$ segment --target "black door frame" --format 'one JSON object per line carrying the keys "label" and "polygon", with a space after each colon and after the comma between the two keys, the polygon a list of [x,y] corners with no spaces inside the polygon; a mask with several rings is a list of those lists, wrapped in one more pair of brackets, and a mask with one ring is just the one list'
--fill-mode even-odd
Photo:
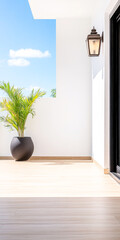
{"label": "black door frame", "polygon": [[118,17],[120,17],[120,5],[113,15],[110,20],[110,171],[112,172],[116,172],[117,161],[118,157],[118,137],[119,137],[118,133],[119,131],[118,126],[118,121],[120,121],[119,116],[119,108],[118,101],[120,93],[119,85],[118,83],[120,82],[118,68],[119,70],[118,61],[118,55],[119,51],[118,51],[117,26],[116,22],[117,22]]}

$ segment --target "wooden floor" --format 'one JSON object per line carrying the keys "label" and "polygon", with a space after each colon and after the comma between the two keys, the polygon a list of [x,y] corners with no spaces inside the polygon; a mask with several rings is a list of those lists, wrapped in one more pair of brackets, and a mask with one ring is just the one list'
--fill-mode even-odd
{"label": "wooden floor", "polygon": [[120,185],[108,175],[103,175],[103,170],[94,163],[82,163],[79,161],[33,161],[26,162],[4,161],[0,161],[0,240],[71,240],[120,240]]}
{"label": "wooden floor", "polygon": [[39,198],[0,198],[0,240],[67,240],[120,240],[120,198],[115,197],[103,198],[98,197],[96,198],[91,197],[71,198],[64,197],[56,198],[57,197],[51,198]]}
{"label": "wooden floor", "polygon": [[112,177],[103,173],[103,169],[99,167],[94,163],[81,163],[81,161],[74,161],[76,160],[70,161],[67,160],[63,161],[36,161],[16,162],[13,160],[8,160],[2,161],[1,159],[0,164],[0,197],[82,197],[102,197],[115,196],[120,197],[120,185],[116,181],[112,179]]}

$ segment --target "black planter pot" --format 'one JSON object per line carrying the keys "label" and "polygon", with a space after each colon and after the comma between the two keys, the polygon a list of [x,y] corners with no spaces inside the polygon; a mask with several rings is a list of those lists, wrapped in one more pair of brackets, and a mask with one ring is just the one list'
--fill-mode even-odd
{"label": "black planter pot", "polygon": [[31,138],[29,137],[14,137],[11,142],[11,143],[10,147],[13,158],[18,161],[22,161],[27,160],[31,157],[34,150],[34,146]]}

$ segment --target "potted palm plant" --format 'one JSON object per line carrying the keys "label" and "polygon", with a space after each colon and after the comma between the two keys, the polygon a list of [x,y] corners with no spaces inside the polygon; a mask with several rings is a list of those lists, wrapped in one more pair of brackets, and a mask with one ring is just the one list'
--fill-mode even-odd
{"label": "potted palm plant", "polygon": [[16,130],[18,134],[18,136],[13,138],[11,142],[11,146],[10,147],[13,158],[17,160],[28,160],[31,156],[33,152],[34,148],[34,146],[31,137],[25,137],[24,134],[25,126],[28,115],[31,114],[33,118],[35,114],[35,111],[33,107],[33,103],[35,103],[36,99],[45,95],[45,92],[39,89],[36,91],[33,89],[28,97],[25,97],[22,92],[22,88],[15,88],[14,86],[10,86],[9,82],[7,83],[4,82],[0,83],[0,89],[4,91],[7,95],[7,98],[2,98],[4,99],[0,102],[0,106],[1,110],[6,112],[7,113],[0,117],[0,121],[4,122],[5,127],[7,127],[11,130]]}

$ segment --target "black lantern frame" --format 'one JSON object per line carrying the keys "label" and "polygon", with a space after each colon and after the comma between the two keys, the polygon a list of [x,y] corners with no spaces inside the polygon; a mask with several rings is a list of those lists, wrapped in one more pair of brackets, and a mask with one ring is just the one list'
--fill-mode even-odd
{"label": "black lantern frame", "polygon": [[103,42],[103,32],[101,37],[100,34],[99,35],[94,27],[93,28],[91,31],[91,32],[87,37],[88,50],[88,54],[90,57],[94,56],[98,56],[100,55],[101,41]]}

